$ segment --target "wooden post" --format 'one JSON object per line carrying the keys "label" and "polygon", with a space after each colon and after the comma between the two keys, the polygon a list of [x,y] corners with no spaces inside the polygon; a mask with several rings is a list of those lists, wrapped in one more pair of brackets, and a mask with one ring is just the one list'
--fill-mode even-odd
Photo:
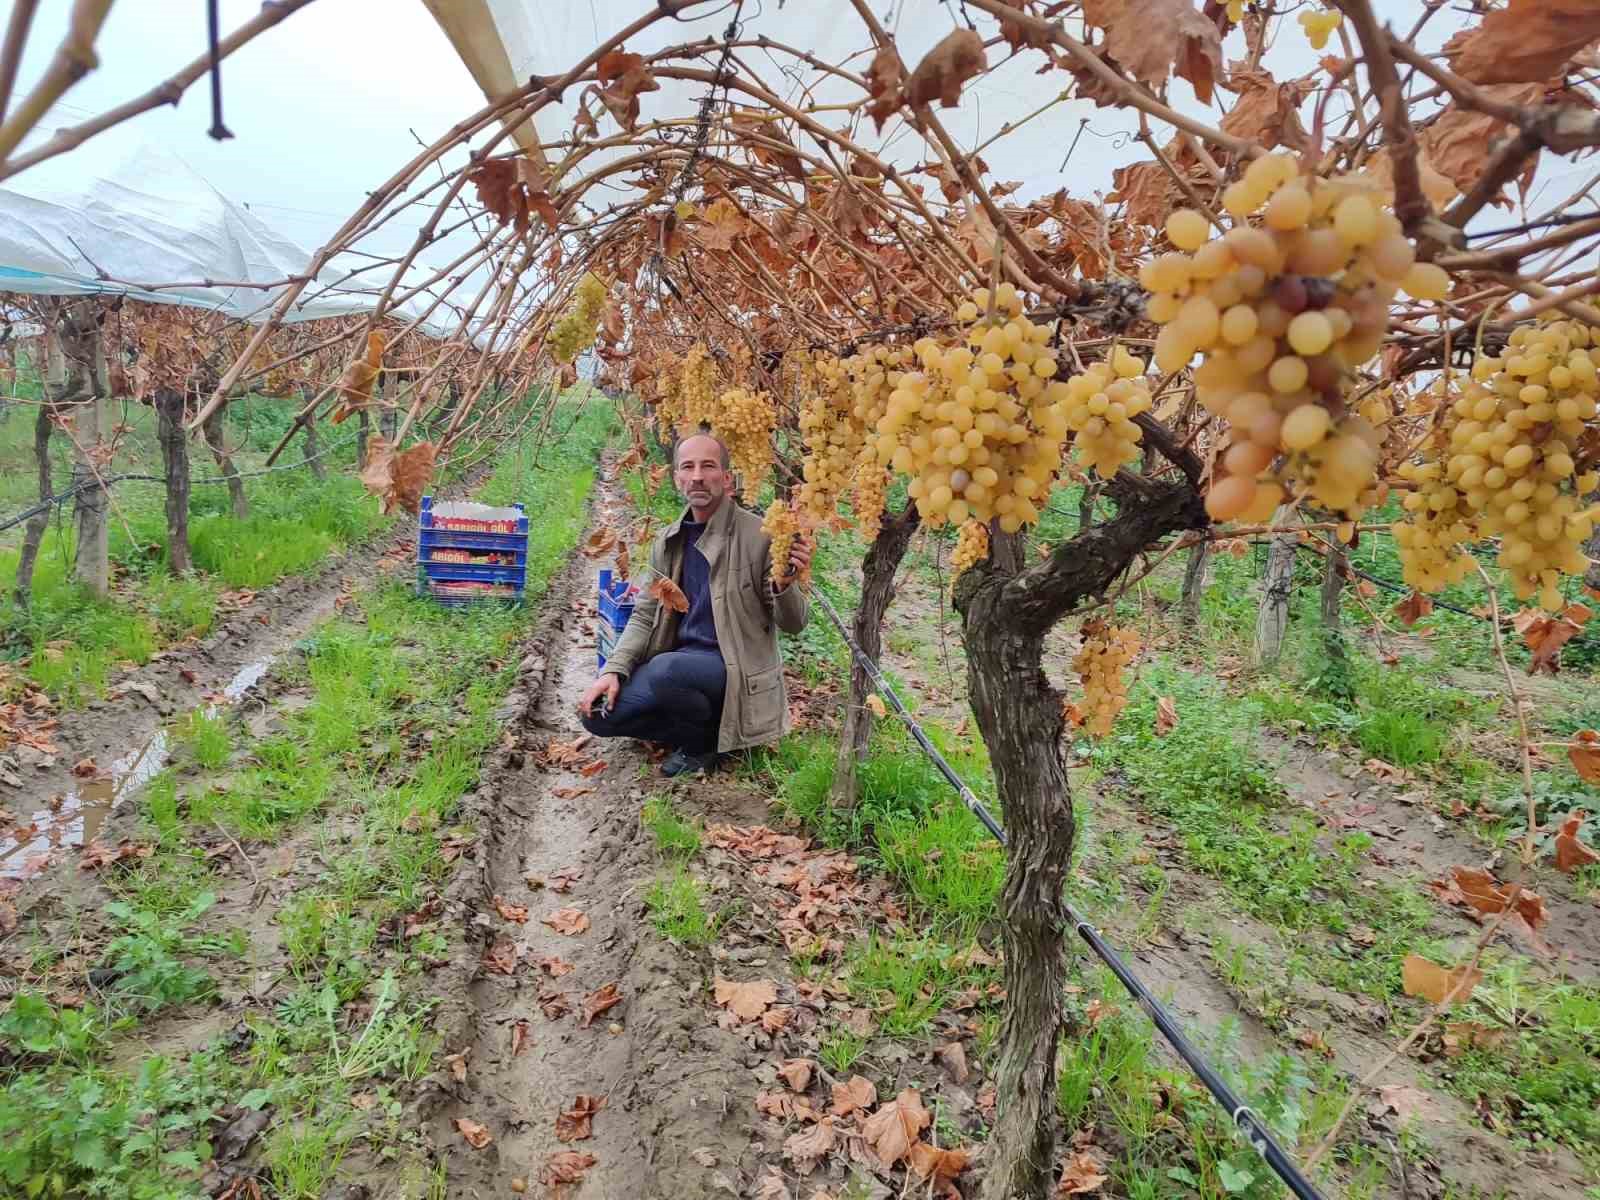
{"label": "wooden post", "polygon": [[1180,621],[1183,627],[1192,631],[1197,628],[1200,604],[1208,573],[1211,546],[1209,540],[1203,540],[1190,547],[1183,580],[1180,602]]}
{"label": "wooden post", "polygon": [[102,481],[108,464],[101,460],[101,450],[109,437],[100,306],[94,301],[82,300],[67,304],[59,329],[65,380],[57,405],[70,404],[75,408],[73,425],[74,459],[72,476],[76,541],[73,579],[99,598],[109,593],[108,494]]}
{"label": "wooden post", "polygon": [[[1279,533],[1271,541],[1255,635],[1255,657],[1258,665],[1271,666],[1279,660],[1289,617],[1289,603],[1298,535],[1290,533]],[[1281,506],[1273,520],[1274,525],[1287,525],[1293,510],[1288,506]]]}

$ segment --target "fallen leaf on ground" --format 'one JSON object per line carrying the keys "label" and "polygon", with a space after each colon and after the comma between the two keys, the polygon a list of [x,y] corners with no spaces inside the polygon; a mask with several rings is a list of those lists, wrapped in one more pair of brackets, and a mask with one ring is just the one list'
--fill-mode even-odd
{"label": "fallen leaf on ground", "polygon": [[72,775],[81,778],[89,778],[94,776],[99,772],[99,768],[92,757],[87,757],[78,761],[72,768]]}
{"label": "fallen leaf on ground", "polygon": [[1451,872],[1455,882],[1469,905],[1484,914],[1497,914],[1513,904],[1518,914],[1531,930],[1536,931],[1548,917],[1541,895],[1524,888],[1512,884],[1500,885],[1489,872],[1472,868],[1454,867]]}
{"label": "fallen leaf on ground", "polygon": [[567,993],[549,990],[539,993],[538,1002],[547,1019],[555,1020],[571,1011],[571,1002]]}
{"label": "fallen leaf on ground", "polygon": [[545,883],[552,891],[561,894],[565,894],[571,891],[573,884],[582,878],[582,868],[574,866],[568,866],[550,873]]}
{"label": "fallen leaf on ground", "polygon": [[769,1166],[755,1193],[755,1200],[792,1200],[792,1195],[781,1173],[774,1167]]}
{"label": "fallen leaf on ground", "polygon": [[788,1026],[794,1017],[794,1009],[789,1006],[774,1006],[761,1015],[760,1022],[763,1029],[770,1034],[776,1034]]}
{"label": "fallen leaf on ground", "polygon": [[1559,829],[1554,842],[1555,864],[1558,869],[1566,873],[1571,873],[1581,867],[1600,861],[1600,852],[1580,841],[1578,835],[1587,814],[1581,810],[1569,813]]}
{"label": "fallen leaf on ground", "polygon": [[696,1147],[691,1152],[691,1157],[701,1165],[709,1168],[717,1165],[719,1160],[715,1154],[707,1147]]}
{"label": "fallen leaf on ground", "polygon": [[557,786],[551,789],[552,796],[559,799],[571,799],[593,793],[594,789],[590,787]]}
{"label": "fallen leaf on ground", "polygon": [[934,1147],[918,1140],[911,1148],[909,1159],[911,1170],[921,1179],[932,1179],[936,1181],[952,1181],[967,1167],[970,1160],[970,1153],[962,1149],[943,1149]]}
{"label": "fallen leaf on ground", "polygon": [[493,905],[501,917],[506,920],[517,923],[526,923],[529,914],[527,906],[512,904],[504,900],[500,895],[496,894],[493,898]]}
{"label": "fallen leaf on ground", "polygon": [[1432,1099],[1427,1093],[1419,1089],[1404,1085],[1391,1085],[1377,1089],[1382,1104],[1395,1112],[1402,1122],[1421,1116],[1431,1117],[1435,1111]]}
{"label": "fallen leaf on ground", "polygon": [[1178,718],[1174,698],[1170,696],[1160,696],[1157,701],[1155,732],[1157,736],[1164,736],[1177,726]]}
{"label": "fallen leaf on ground", "polygon": [[1482,977],[1482,972],[1464,965],[1451,969],[1444,968],[1416,954],[1409,954],[1402,962],[1403,988],[1406,994],[1422,998],[1436,1005],[1441,1004],[1460,983],[1461,989],[1456,995],[1453,1003],[1465,1003]]}
{"label": "fallen leaf on ground", "polygon": [[560,1151],[550,1154],[540,1168],[539,1181],[554,1190],[564,1184],[580,1182],[586,1173],[598,1160],[593,1154],[574,1151]]}
{"label": "fallen leaf on ground", "polygon": [[1086,1194],[1098,1191],[1108,1178],[1101,1163],[1090,1150],[1079,1150],[1064,1162],[1061,1175],[1054,1194],[1058,1197]]}
{"label": "fallen leaf on ground", "polygon": [[575,908],[561,908],[542,918],[541,922],[556,932],[568,936],[576,936],[588,931],[591,922],[585,913]]}
{"label": "fallen leaf on ground", "polygon": [[607,760],[595,759],[577,768],[579,775],[588,778],[592,778],[603,772],[608,766]]}
{"label": "fallen leaf on ground", "polygon": [[594,1115],[605,1107],[607,1097],[585,1094],[578,1094],[571,1108],[558,1114],[555,1124],[555,1134],[558,1140],[565,1143],[592,1138],[592,1122]]}
{"label": "fallen leaf on ground", "polygon": [[784,1144],[784,1154],[793,1164],[795,1171],[802,1175],[808,1175],[814,1170],[818,1163],[835,1145],[837,1135],[831,1117],[824,1117],[820,1122],[787,1138]]}
{"label": "fallen leaf on ground", "polygon": [[517,964],[517,956],[515,946],[508,938],[500,938],[485,953],[483,962],[486,967],[507,975],[514,975]]}
{"label": "fallen leaf on ground", "polygon": [[1507,1038],[1507,1030],[1493,1028],[1478,1022],[1462,1021],[1446,1023],[1441,1040],[1446,1057],[1456,1057],[1472,1048],[1495,1049]]}
{"label": "fallen leaf on ground", "polygon": [[687,597],[677,583],[664,576],[658,576],[646,589],[647,593],[671,610],[678,613],[686,613],[689,607]]}
{"label": "fallen leaf on ground", "polygon": [[511,1056],[516,1057],[522,1052],[530,1035],[530,1025],[526,1019],[519,1019],[513,1024],[511,1042]]}
{"label": "fallen leaf on ground", "polygon": [[569,973],[576,968],[572,964],[556,956],[547,956],[539,960],[538,967],[552,978],[559,977]]}
{"label": "fallen leaf on ground", "polygon": [[482,1149],[488,1146],[492,1140],[492,1136],[485,1126],[467,1118],[458,1118],[454,1121],[456,1127],[466,1141],[475,1149]]}
{"label": "fallen leaf on ground", "polygon": [[836,1083],[832,1085],[832,1102],[830,1111],[835,1115],[844,1116],[859,1110],[864,1111],[877,1102],[876,1088],[871,1080],[856,1074],[844,1083]]}
{"label": "fallen leaf on ground", "polygon": [[624,997],[618,990],[617,982],[611,982],[584,996],[582,1015],[578,1023],[580,1028],[588,1028],[595,1018],[622,1002]]}
{"label": "fallen leaf on ground", "polygon": [[81,870],[97,870],[130,859],[140,859],[149,857],[153,851],[150,846],[137,844],[125,839],[113,848],[97,840],[92,840],[81,852],[79,863]]}
{"label": "fallen leaf on ground", "polygon": [[797,1093],[804,1092],[809,1085],[814,1065],[811,1060],[803,1058],[793,1058],[785,1061],[778,1069],[778,1073],[788,1084],[791,1089]]}
{"label": "fallen leaf on ground", "polygon": [[717,977],[714,981],[714,998],[717,1005],[727,1009],[743,1021],[750,1021],[759,1017],[777,998],[776,985],[770,980],[733,981]]}
{"label": "fallen leaf on ground", "polygon": [[948,1072],[953,1082],[959,1085],[964,1084],[969,1077],[970,1073],[964,1048],[961,1042],[953,1041],[946,1044],[939,1049],[936,1056]]}
{"label": "fallen leaf on ground", "polygon": [[862,1124],[862,1134],[874,1150],[883,1166],[889,1167],[906,1157],[921,1130],[930,1124],[932,1118],[922,1104],[919,1091],[909,1088],[901,1091],[893,1100],[886,1103]]}
{"label": "fallen leaf on ground", "polygon": [[467,1076],[467,1061],[470,1051],[465,1050],[456,1054],[446,1056],[443,1060],[458,1083],[465,1083]]}

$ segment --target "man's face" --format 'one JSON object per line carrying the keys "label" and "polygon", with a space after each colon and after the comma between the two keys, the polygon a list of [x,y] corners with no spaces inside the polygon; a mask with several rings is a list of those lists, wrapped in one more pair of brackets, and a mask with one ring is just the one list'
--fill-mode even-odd
{"label": "man's face", "polygon": [[674,474],[675,485],[696,513],[713,512],[733,487],[733,473],[723,467],[721,446],[714,438],[702,435],[689,438],[679,444]]}

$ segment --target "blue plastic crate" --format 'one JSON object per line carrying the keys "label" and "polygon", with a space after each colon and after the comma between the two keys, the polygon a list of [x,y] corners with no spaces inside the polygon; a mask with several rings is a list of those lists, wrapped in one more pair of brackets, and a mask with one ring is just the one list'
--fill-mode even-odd
{"label": "blue plastic crate", "polygon": [[433,498],[430,494],[422,497],[419,518],[419,529],[426,531],[436,531],[454,536],[485,537],[498,539],[513,538],[520,538],[524,545],[526,541],[528,524],[523,504],[518,502],[506,507],[515,508],[519,514],[514,530],[502,532],[498,531],[457,530],[443,529],[436,524],[439,519],[433,511]]}
{"label": "blue plastic crate", "polygon": [[474,533],[448,530],[436,530],[424,527],[419,529],[419,553],[437,548],[475,550],[517,553],[525,558],[528,539],[526,532],[515,534]]}
{"label": "blue plastic crate", "polygon": [[525,585],[526,565],[486,565],[424,562],[419,564],[429,581],[468,581],[512,584],[520,590]]}
{"label": "blue plastic crate", "polygon": [[602,568],[599,573],[597,613],[601,619],[597,627],[597,653],[598,667],[603,668],[609,654],[634,612],[634,604],[626,599],[630,586],[627,580],[614,578],[611,568]]}

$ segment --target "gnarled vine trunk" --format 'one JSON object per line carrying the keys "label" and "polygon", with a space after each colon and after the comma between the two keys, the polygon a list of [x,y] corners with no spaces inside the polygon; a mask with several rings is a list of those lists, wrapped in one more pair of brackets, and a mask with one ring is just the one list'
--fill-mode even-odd
{"label": "gnarled vine trunk", "polygon": [[1167,532],[1207,526],[1207,519],[1195,484],[1200,464],[1165,438],[1162,451],[1182,461],[1185,479],[1168,483],[1120,473],[1105,491],[1118,505],[1117,516],[1055,547],[1047,561],[1024,569],[1020,539],[994,532],[990,560],[962,575],[954,600],[962,619],[972,706],[992,763],[1008,842],[1005,879],[1000,896],[1007,991],[996,1074],[997,1112],[982,1200],[1042,1200],[1050,1190],[1055,1152],[1055,1062],[1061,1025],[1067,930],[1063,893],[1070,866],[1075,830],[1063,748],[1063,701],[1042,670],[1043,639],[1053,625],[1089,598],[1101,596],[1147,546]]}
{"label": "gnarled vine trunk", "polygon": [[185,394],[176,388],[157,389],[153,399],[158,419],[158,440],[162,451],[165,477],[165,505],[167,560],[168,569],[175,575],[182,575],[191,569],[192,559],[188,536],[188,516],[190,492],[190,473],[187,436],[183,427],[185,418]]}
{"label": "gnarled vine trunk", "polygon": [[[852,638],[866,656],[876,662],[880,656],[883,617],[895,594],[895,575],[920,520],[915,505],[908,501],[903,512],[896,514],[886,512],[879,531],[863,561],[861,595],[853,621]],[[867,756],[873,716],[865,704],[872,686],[865,670],[852,660],[850,688],[844,714],[830,797],[832,805],[853,808],[858,798],[858,766]]]}
{"label": "gnarled vine trunk", "polygon": [[105,374],[99,304],[84,299],[63,304],[54,332],[60,355],[52,354],[47,389],[56,410],[72,421],[75,548],[73,579],[98,597],[109,592],[108,523],[109,500],[103,480],[106,467],[100,450],[109,433],[107,426]]}
{"label": "gnarled vine trunk", "polygon": [[229,491],[234,515],[237,520],[243,521],[248,519],[249,507],[241,477],[227,449],[222,422],[225,408],[219,408],[203,421],[202,429],[204,437],[219,470],[226,480]]}
{"label": "gnarled vine trunk", "polygon": [[1182,585],[1179,608],[1181,625],[1188,630],[1194,630],[1198,625],[1200,604],[1208,572],[1211,549],[1209,540],[1203,540],[1195,544],[1189,551]]}
{"label": "gnarled vine trunk", "polygon": [[1348,570],[1348,555],[1344,545],[1336,545],[1329,548],[1325,557],[1324,573],[1320,595],[1322,625],[1326,630],[1338,632],[1341,624],[1341,601],[1345,577]]}
{"label": "gnarled vine trunk", "polygon": [[[326,479],[326,465],[321,455],[316,417],[314,413],[310,413],[305,417],[303,449],[304,458],[314,478],[320,481]],[[308,406],[317,392],[309,385],[303,385],[302,394]]]}
{"label": "gnarled vine trunk", "polygon": [[[1270,546],[1255,634],[1255,658],[1259,666],[1273,666],[1280,657],[1289,617],[1289,602],[1292,590],[1293,571],[1298,535],[1290,533],[1281,533],[1273,536]],[[1291,517],[1292,509],[1286,506],[1279,509],[1274,519],[1274,525],[1281,525]]]}
{"label": "gnarled vine trunk", "polygon": [[[1585,574],[1584,581],[1587,587],[1600,592],[1600,527],[1597,527],[1589,538],[1585,547],[1585,553],[1590,558],[1590,563]],[[1600,504],[1600,489],[1589,497],[1589,505]]]}
{"label": "gnarled vine trunk", "polygon": [[[46,506],[27,520],[14,583],[14,598],[19,607],[26,609],[31,601],[31,585],[39,550],[51,516],[51,508]],[[53,418],[54,406],[48,400],[37,408],[35,423],[34,450],[37,472],[39,499],[46,502],[53,494],[52,467],[50,457],[50,440],[54,425]]]}

